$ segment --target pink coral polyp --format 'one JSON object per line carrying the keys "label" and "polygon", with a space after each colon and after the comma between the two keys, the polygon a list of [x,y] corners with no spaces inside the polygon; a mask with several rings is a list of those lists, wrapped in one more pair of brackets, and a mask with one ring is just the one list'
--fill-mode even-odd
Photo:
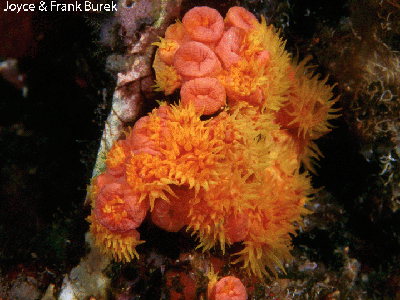
{"label": "pink coral polyp", "polygon": [[243,213],[236,213],[232,212],[228,218],[227,221],[227,234],[229,238],[231,243],[240,242],[244,241],[249,232],[249,222],[248,213],[247,211]]}
{"label": "pink coral polyp", "polygon": [[168,196],[168,201],[161,199],[157,199],[155,202],[154,208],[151,213],[151,217],[154,224],[170,232],[176,232],[188,224],[188,215],[190,208],[190,203],[195,197],[195,190],[190,188],[186,185],[178,186],[173,184],[170,189],[174,192],[175,196],[171,195]]}
{"label": "pink coral polyp", "polygon": [[218,111],[222,107],[226,104],[226,95],[225,90],[221,83],[217,79],[213,78],[206,77],[204,78],[197,78],[189,81],[184,84],[181,89],[181,100],[183,105],[187,107],[190,102],[194,104],[196,113],[202,112],[205,115],[210,115]]}
{"label": "pink coral polyp", "polygon": [[139,202],[140,195],[132,191],[132,189],[124,182],[119,181],[107,184],[99,191],[99,192],[95,200],[95,207],[94,211],[97,217],[99,223],[111,231],[116,231],[123,232],[135,229],[141,224],[145,217],[148,209],[148,206],[145,201]]}
{"label": "pink coral polyp", "polygon": [[221,38],[224,28],[224,21],[222,17],[218,11],[209,7],[204,6],[202,7],[195,7],[188,11],[183,18],[182,23],[188,35],[192,40],[201,42],[206,43],[212,43],[217,41]]}
{"label": "pink coral polyp", "polygon": [[215,49],[215,52],[221,60],[223,64],[225,69],[229,69],[231,65],[239,62],[240,58],[239,50],[245,35],[245,33],[243,29],[236,27],[232,27],[224,33],[219,43]]}
{"label": "pink coral polyp", "polygon": [[159,135],[168,135],[168,131],[166,123],[168,118],[168,112],[169,108],[166,106],[161,106],[157,111],[158,121],[152,119],[151,120],[149,116],[145,116],[139,119],[135,124],[130,134],[127,138],[127,142],[133,154],[137,155],[141,153],[146,153],[152,155],[161,155],[160,151],[157,148],[156,142],[151,138],[151,134],[152,135],[148,129],[149,126],[158,127]]}
{"label": "pink coral polyp", "polygon": [[225,19],[225,25],[229,27],[233,26],[236,27],[244,29],[247,32],[254,28],[254,22],[258,22],[255,16],[250,12],[245,9],[246,8],[236,6],[229,9]]}
{"label": "pink coral polyp", "polygon": [[174,61],[174,65],[179,75],[181,75],[185,80],[189,80],[194,78],[201,77],[216,75],[221,69],[221,64],[219,60],[213,51],[209,47],[204,44],[197,42],[192,41],[184,44],[179,48],[175,54]]}
{"label": "pink coral polyp", "polygon": [[221,279],[216,283],[215,290],[215,300],[246,300],[249,298],[248,297],[245,286],[243,284],[237,277],[231,276],[226,276]]}

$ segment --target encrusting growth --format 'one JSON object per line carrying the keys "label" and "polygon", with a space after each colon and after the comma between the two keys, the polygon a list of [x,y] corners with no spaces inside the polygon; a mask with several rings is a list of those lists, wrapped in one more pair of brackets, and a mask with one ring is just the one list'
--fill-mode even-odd
{"label": "encrusting growth", "polygon": [[[137,121],[124,140],[117,141],[107,155],[105,172],[93,180],[89,192],[93,210],[89,218],[91,235],[102,251],[121,261],[130,261],[138,254],[134,248],[142,242],[137,229],[148,213],[154,224],[167,231],[176,232],[184,228],[198,237],[199,247],[206,251],[214,247],[224,248],[234,243],[242,243],[242,248],[235,255],[234,261],[259,277],[276,273],[276,267],[283,269],[283,260],[291,258],[291,236],[296,234],[296,224],[301,224],[303,216],[309,213],[304,207],[313,192],[308,171],[300,171],[301,162],[309,170],[313,170],[311,161],[320,154],[313,141],[330,131],[328,120],[336,117],[332,106],[337,99],[332,99],[332,87],[326,85],[326,80],[319,81],[306,66],[307,60],[296,64],[284,49],[284,43],[273,25],[267,26],[264,18],[259,23],[255,16],[241,7],[231,7],[225,19],[214,9],[207,7],[195,7],[184,16],[182,23],[178,21],[167,29],[165,37],[160,39],[153,66],[156,73],[156,88],[168,95],[180,88],[181,103],[169,106],[163,103],[148,115]],[[247,295],[235,278],[227,278],[218,289],[216,299],[224,299],[224,291],[237,294],[238,299],[246,299]],[[200,115],[213,115],[207,120],[202,120]]]}

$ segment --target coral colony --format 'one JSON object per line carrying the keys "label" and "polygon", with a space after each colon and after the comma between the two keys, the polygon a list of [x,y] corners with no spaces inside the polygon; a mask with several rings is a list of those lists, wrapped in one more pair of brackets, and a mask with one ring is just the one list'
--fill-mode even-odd
{"label": "coral colony", "polygon": [[[105,171],[92,181],[89,191],[92,207],[90,232],[97,246],[106,254],[118,261],[128,262],[139,255],[134,248],[143,242],[137,229],[149,213],[154,224],[169,232],[176,232],[185,228],[199,239],[199,248],[205,251],[218,246],[224,251],[227,245],[242,243],[242,249],[234,255],[234,263],[240,262],[243,267],[259,277],[272,273],[276,275],[276,267],[283,269],[282,261],[291,258],[291,236],[308,211],[304,207],[312,192],[308,170],[312,171],[312,162],[320,153],[313,141],[330,131],[328,121],[336,117],[333,105],[337,99],[332,99],[332,87],[325,84],[326,80],[319,81],[306,66],[307,60],[299,63],[293,61],[277,31],[272,25],[268,26],[263,18],[260,24],[254,15],[241,7],[231,7],[224,20],[217,10],[207,7],[195,7],[186,13],[182,21],[171,25],[159,43],[153,66],[156,72],[156,88],[168,95],[180,88],[181,102],[177,105],[162,104],[148,115],[139,119],[124,139],[116,142],[107,154]],[[212,116],[204,121],[202,115]],[[301,163],[306,171],[300,172]]]}

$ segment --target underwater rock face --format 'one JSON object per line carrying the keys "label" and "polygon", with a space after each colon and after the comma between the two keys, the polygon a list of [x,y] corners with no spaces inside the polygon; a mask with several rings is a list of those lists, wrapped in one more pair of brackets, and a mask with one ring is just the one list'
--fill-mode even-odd
{"label": "underwater rock face", "polygon": [[95,297],[106,298],[106,291],[109,286],[111,281],[103,272],[104,270],[110,262],[109,258],[103,255],[95,249],[93,249],[86,258],[82,259],[79,265],[72,270],[69,275],[64,278],[63,283],[63,287],[59,297],[60,300],[80,299],[84,299],[88,297]]}
{"label": "underwater rock face", "polygon": [[[283,269],[283,261],[291,258],[291,235],[295,235],[296,223],[301,224],[303,215],[310,213],[304,207],[312,190],[308,171],[300,172],[300,163],[313,171],[312,160],[318,157],[319,151],[313,141],[330,131],[328,121],[336,117],[332,89],[324,80],[320,81],[306,66],[308,59],[297,64],[284,49],[284,43],[273,26],[268,26],[263,18],[260,24],[253,14],[240,7],[234,7],[229,10],[225,19],[214,9],[205,6],[192,8],[181,21],[171,25],[160,42],[154,43],[158,48],[153,64],[156,74],[157,90],[170,94],[181,87],[182,103],[177,105],[162,104],[147,116],[141,118],[124,137],[110,145],[108,153],[103,152],[102,166],[98,166],[88,194],[92,207],[90,232],[95,244],[106,254],[118,261],[127,262],[139,256],[135,247],[143,243],[137,230],[145,215],[149,215],[154,224],[167,231],[175,232],[185,227],[199,238],[201,248],[206,251],[219,246],[224,253],[226,246],[243,242],[242,249],[234,254],[247,271],[261,278],[276,273],[276,267]],[[204,121],[199,117],[214,114],[212,118]],[[187,97],[188,85],[193,96]],[[222,102],[217,94],[224,94]]]}

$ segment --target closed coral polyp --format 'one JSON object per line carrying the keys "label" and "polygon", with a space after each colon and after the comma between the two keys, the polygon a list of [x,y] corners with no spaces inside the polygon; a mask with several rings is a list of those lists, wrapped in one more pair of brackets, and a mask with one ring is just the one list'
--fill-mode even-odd
{"label": "closed coral polyp", "polygon": [[188,224],[188,220],[187,216],[190,208],[190,203],[195,197],[195,189],[189,189],[187,185],[179,186],[173,185],[171,188],[174,192],[176,196],[170,195],[167,196],[169,200],[168,202],[163,199],[158,199],[156,200],[154,208],[151,213],[151,217],[154,224],[170,232],[177,232],[183,227]]}
{"label": "closed coral polyp", "polygon": [[261,52],[256,53],[256,61],[259,66],[263,66],[264,67],[268,65],[270,61],[271,57],[271,56],[270,52],[266,50],[259,51]]}
{"label": "closed coral polyp", "polygon": [[229,216],[227,220],[227,235],[230,242],[231,243],[240,242],[244,241],[249,231],[249,219],[247,213],[249,212],[245,211],[247,212],[232,212]]}
{"label": "closed coral polyp", "polygon": [[104,186],[99,192],[95,200],[95,207],[94,211],[100,224],[112,231],[118,231],[123,232],[135,229],[139,226],[145,217],[148,209],[145,201],[139,202],[139,195],[133,192],[127,184],[122,182],[116,182],[114,183],[110,183]]}
{"label": "closed coral polyp", "polygon": [[209,7],[204,6],[200,7],[195,7],[188,11],[182,19],[182,23],[188,35],[192,40],[205,43],[212,43],[216,42],[221,38],[224,28],[224,21],[222,17],[218,11]]}
{"label": "closed coral polyp", "polygon": [[215,300],[247,300],[248,298],[247,292],[245,287],[238,277],[231,276],[227,276],[222,278],[216,283],[215,288]]}
{"label": "closed coral polyp", "polygon": [[159,151],[157,146],[159,146],[161,141],[159,136],[168,135],[168,129],[166,125],[166,121],[168,117],[168,108],[165,106],[161,106],[157,111],[157,115],[145,116],[139,119],[135,124],[128,137],[127,136],[127,141],[130,145],[130,148],[133,154],[147,153],[153,155],[161,155],[161,152]]}
{"label": "closed coral polyp", "polygon": [[224,33],[219,43],[215,49],[215,52],[221,60],[223,64],[225,69],[229,69],[232,64],[237,64],[241,57],[239,51],[244,38],[245,33],[243,29],[236,27],[232,27]]}
{"label": "closed coral polyp", "polygon": [[221,69],[221,64],[219,60],[213,51],[207,46],[199,42],[192,41],[184,44],[179,48],[175,54],[174,61],[174,66],[177,71],[185,80],[189,80],[194,78],[201,77],[210,76],[218,74]]}
{"label": "closed coral polyp", "polygon": [[224,21],[226,26],[230,27],[231,26],[232,26],[244,29],[247,32],[254,28],[254,22],[258,22],[255,16],[250,12],[245,9],[246,8],[235,6],[237,7],[232,7],[229,9]]}
{"label": "closed coral polyp", "polygon": [[186,106],[190,103],[194,104],[196,113],[202,112],[205,115],[211,115],[217,111],[226,104],[226,95],[224,87],[221,84],[216,78],[202,77],[204,78],[198,78],[188,81],[182,86],[181,91],[181,100],[183,105]]}
{"label": "closed coral polyp", "polygon": [[188,36],[187,38],[186,35],[185,30],[181,22],[177,21],[175,24],[171,24],[167,29],[165,33],[165,39],[168,40],[172,40],[176,42],[180,45],[190,40]]}

